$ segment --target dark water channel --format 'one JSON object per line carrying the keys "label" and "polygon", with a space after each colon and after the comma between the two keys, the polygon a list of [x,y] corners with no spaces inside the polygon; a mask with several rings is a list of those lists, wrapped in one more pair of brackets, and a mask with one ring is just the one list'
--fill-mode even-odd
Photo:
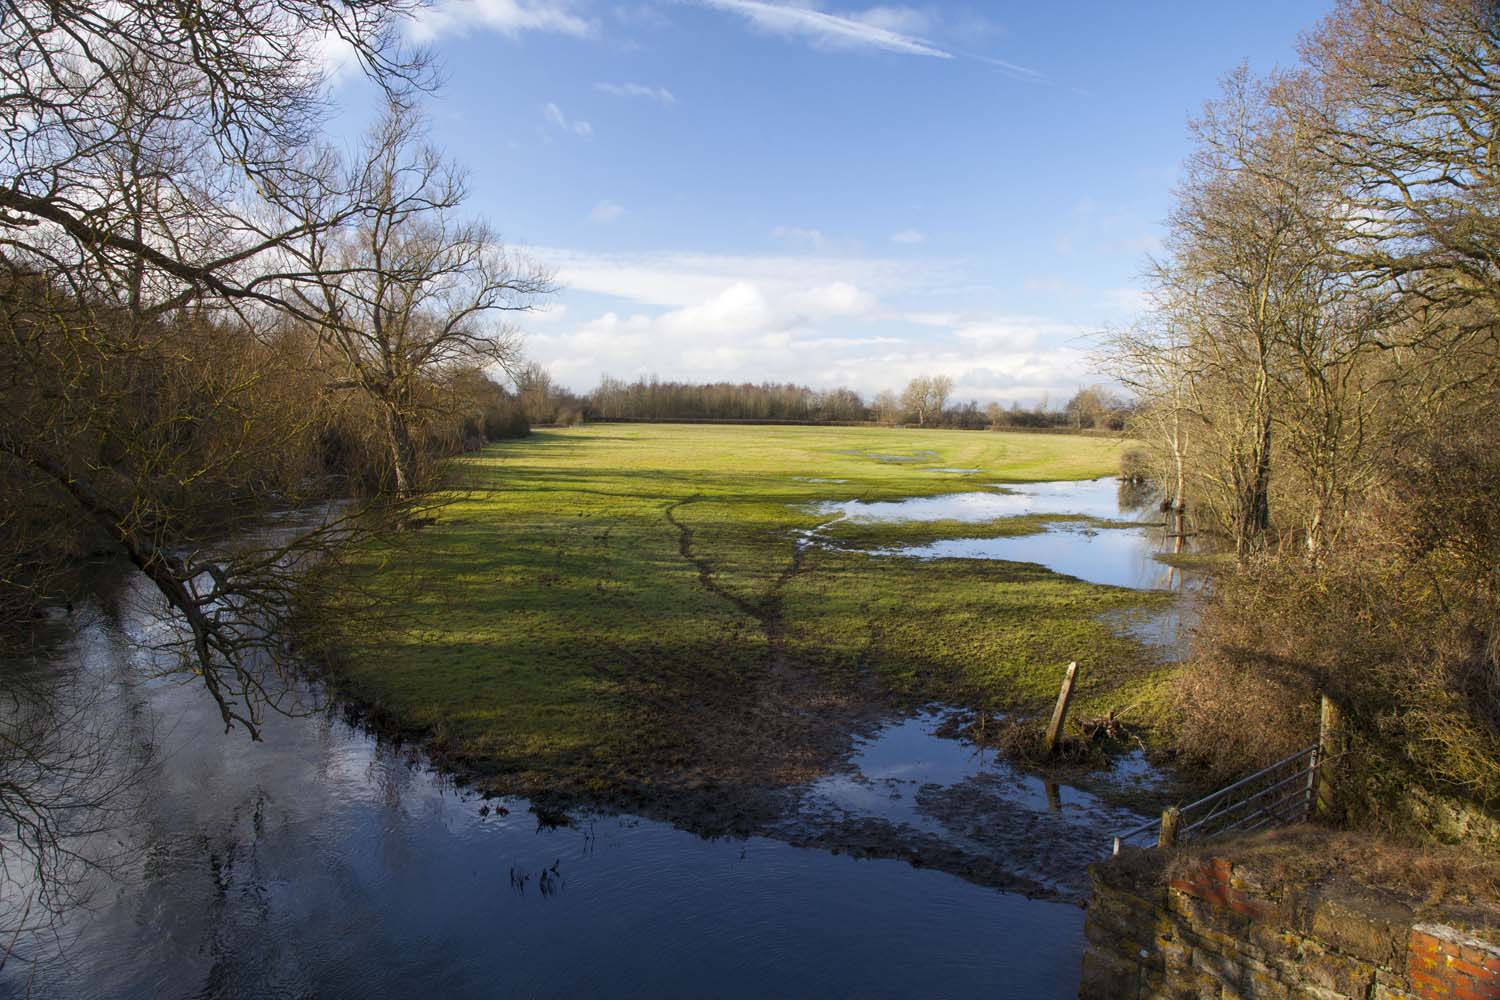
{"label": "dark water channel", "polygon": [[[87,901],[67,909],[48,931],[20,936],[0,976],[0,996],[72,997],[913,996],[1069,997],[1076,994],[1082,945],[1081,867],[1102,852],[1109,833],[1138,819],[1094,793],[1041,781],[936,734],[940,713],[899,720],[861,739],[848,765],[805,788],[764,836],[707,840],[660,822],[628,815],[578,815],[571,826],[543,827],[523,800],[483,800],[454,787],[412,751],[386,745],[328,710],[268,719],[263,743],[228,734],[197,684],[157,673],[147,643],[164,628],[159,608],[146,588],[129,584],[115,599],[75,611],[42,663],[4,664],[4,670],[40,672],[89,692],[89,721],[122,754],[115,796],[118,823],[87,846],[111,859],[111,871],[83,877]],[[963,864],[914,865],[927,850],[952,859],[983,857],[1019,885],[1047,889],[1044,900],[951,873]],[[0,927],[11,927],[30,890],[13,874],[0,901]],[[1140,760],[1126,760],[1101,780],[1123,786],[1155,780]],[[887,853],[893,836],[913,846],[893,859],[850,856]]]}

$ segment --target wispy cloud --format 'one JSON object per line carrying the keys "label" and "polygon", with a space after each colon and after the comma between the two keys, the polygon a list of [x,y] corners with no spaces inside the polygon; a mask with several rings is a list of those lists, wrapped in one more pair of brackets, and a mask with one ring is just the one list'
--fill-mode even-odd
{"label": "wispy cloud", "polygon": [[589,122],[581,120],[570,120],[556,103],[549,103],[544,106],[543,111],[548,121],[560,129],[571,132],[576,135],[587,138],[593,135],[593,129]]}
{"label": "wispy cloud", "polygon": [[909,228],[898,232],[891,236],[891,241],[898,244],[911,245],[915,245],[925,243],[927,239],[926,234],[918,230]]}
{"label": "wispy cloud", "polygon": [[576,14],[567,0],[441,0],[433,5],[419,8],[409,23],[408,33],[415,42],[425,43],[442,36],[465,34],[476,27],[513,37],[529,30],[580,37],[593,36],[597,30],[596,22]]}
{"label": "wispy cloud", "polygon": [[[835,14],[814,6],[765,0],[696,0],[703,6],[739,15],[758,29],[785,36],[804,38],[817,48],[871,48],[902,54],[942,59],[964,58],[977,60],[1001,69],[1012,78],[1033,82],[1044,81],[1041,73],[1020,64],[947,46],[931,40],[926,34],[938,28],[935,18],[925,11],[905,6],[877,6],[864,10]],[[963,37],[972,37],[975,29],[969,28]]]}
{"label": "wispy cloud", "polygon": [[873,48],[897,53],[943,59],[955,58],[952,53],[924,39],[886,25],[906,23],[891,16],[891,9],[883,9],[886,16],[861,18],[854,16],[838,15],[807,7],[791,6],[759,0],[699,0],[704,6],[739,15],[760,29],[783,35],[804,38],[816,45]]}
{"label": "wispy cloud", "polygon": [[630,82],[619,84],[601,82],[594,85],[595,90],[612,96],[630,98],[642,98],[670,105],[678,102],[675,96],[670,90],[663,87],[653,87]]}
{"label": "wispy cloud", "polygon": [[589,214],[590,221],[603,224],[611,223],[621,217],[626,211],[624,207],[616,202],[606,199],[597,203]]}

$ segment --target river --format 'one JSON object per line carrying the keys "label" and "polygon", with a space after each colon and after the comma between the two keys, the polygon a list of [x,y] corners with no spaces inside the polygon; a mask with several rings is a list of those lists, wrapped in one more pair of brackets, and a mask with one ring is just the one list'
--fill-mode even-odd
{"label": "river", "polygon": [[[931,996],[1066,997],[1076,995],[1084,913],[1067,895],[1081,884],[1081,868],[1133,814],[1085,792],[1052,785],[936,734],[938,714],[900,720],[862,739],[848,769],[813,784],[784,826],[747,838],[707,839],[640,816],[577,814],[567,826],[544,826],[522,800],[485,800],[455,787],[411,749],[386,744],[327,707],[268,719],[262,743],[225,731],[212,704],[193,681],[158,673],[146,641],[162,627],[162,610],[148,587],[128,581],[54,625],[56,639],[38,659],[4,666],[89,692],[89,722],[129,759],[112,802],[120,821],[90,843],[113,863],[78,883],[86,901],[65,909],[45,932],[21,935],[0,974],[0,994],[37,997],[724,996]],[[836,835],[857,818],[904,825],[931,841],[993,852],[1006,870],[1060,890],[1044,900],[1007,892],[906,860],[855,857]],[[1,902],[9,923],[25,903],[22,878]],[[1035,850],[1049,842],[1073,842],[1073,857]],[[807,833],[830,810],[840,814],[815,838]],[[926,807],[959,796],[968,812]],[[1137,780],[1143,769],[1127,760],[1118,780]]]}

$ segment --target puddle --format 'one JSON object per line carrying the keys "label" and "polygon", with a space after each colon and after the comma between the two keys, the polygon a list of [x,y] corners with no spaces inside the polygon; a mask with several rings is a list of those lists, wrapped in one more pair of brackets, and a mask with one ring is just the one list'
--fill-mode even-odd
{"label": "puddle", "polygon": [[[1108,477],[1095,480],[996,485],[993,490],[964,492],[894,501],[829,501],[809,508],[829,518],[871,522],[926,521],[987,522],[1006,517],[1055,514],[1091,517],[1121,526],[1100,527],[1072,522],[1047,523],[1041,532],[1018,537],[945,539],[926,545],[880,550],[880,555],[919,559],[982,559],[1032,563],[1087,582],[1136,590],[1181,593],[1184,597],[1165,610],[1116,612],[1107,617],[1114,628],[1160,650],[1168,659],[1183,660],[1197,616],[1197,602],[1192,599],[1206,583],[1203,574],[1175,568],[1155,558],[1156,553],[1197,551],[1194,539],[1181,539],[1161,521],[1151,490]],[[818,543],[823,526],[798,534],[798,545]],[[961,469],[933,469],[939,472],[969,472]]]}
{"label": "puddle", "polygon": [[[1170,661],[1179,662],[1187,658],[1191,638],[1199,618],[1199,606],[1196,600],[1184,599],[1163,610],[1152,611],[1128,610],[1107,613],[1102,618],[1121,634],[1128,635],[1157,650]],[[1180,586],[1195,596],[1205,583],[1200,576],[1187,575]]]}
{"label": "puddle", "polygon": [[979,468],[934,467],[925,471],[953,474],[976,474],[983,470]]}
{"label": "puddle", "polygon": [[815,477],[795,476],[791,478],[794,481],[812,484],[847,484],[850,480],[839,478],[823,478]]}
{"label": "puddle", "polygon": [[880,554],[919,559],[986,559],[1039,564],[1054,572],[1093,583],[1145,591],[1174,591],[1183,589],[1185,573],[1156,560],[1158,528],[1092,528],[1064,522],[1048,525],[1044,532],[1027,536],[980,539],[948,539],[921,546],[882,550]]}
{"label": "puddle", "polygon": [[1118,519],[1123,514],[1134,517],[1145,502],[1139,491],[1111,477],[1092,481],[1005,484],[990,490],[928,496],[896,501],[828,501],[812,506],[817,513],[828,516],[840,515],[855,521],[917,521],[946,520],[975,523],[985,522],[1004,517],[1038,514],[1080,515],[1106,519]]}
{"label": "puddle", "polygon": [[[870,829],[873,820],[892,843],[937,841],[980,864],[1001,860],[1007,869],[1067,898],[1082,899],[1087,895],[1087,865],[1098,858],[1113,830],[1141,824],[1147,818],[1127,808],[1111,805],[1091,792],[1020,771],[990,751],[935,734],[945,719],[942,712],[928,712],[887,726],[857,744],[847,772],[821,778],[809,787],[791,823],[793,827],[849,827]],[[1145,761],[1144,753],[1124,756],[1100,782],[1111,787],[1137,791],[1159,784],[1164,776]]]}

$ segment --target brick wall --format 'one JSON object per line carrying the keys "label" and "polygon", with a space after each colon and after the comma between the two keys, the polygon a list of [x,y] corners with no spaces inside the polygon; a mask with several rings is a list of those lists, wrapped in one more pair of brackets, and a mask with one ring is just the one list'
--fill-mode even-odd
{"label": "brick wall", "polygon": [[1500,926],[1482,911],[1421,912],[1412,902],[1341,880],[1315,885],[1291,884],[1224,857],[1201,857],[1167,870],[1169,854],[1127,848],[1120,856],[1091,867],[1093,890],[1086,922],[1087,947],[1080,996],[1086,1000],[1181,998],[1296,1000],[1500,1000]]}

